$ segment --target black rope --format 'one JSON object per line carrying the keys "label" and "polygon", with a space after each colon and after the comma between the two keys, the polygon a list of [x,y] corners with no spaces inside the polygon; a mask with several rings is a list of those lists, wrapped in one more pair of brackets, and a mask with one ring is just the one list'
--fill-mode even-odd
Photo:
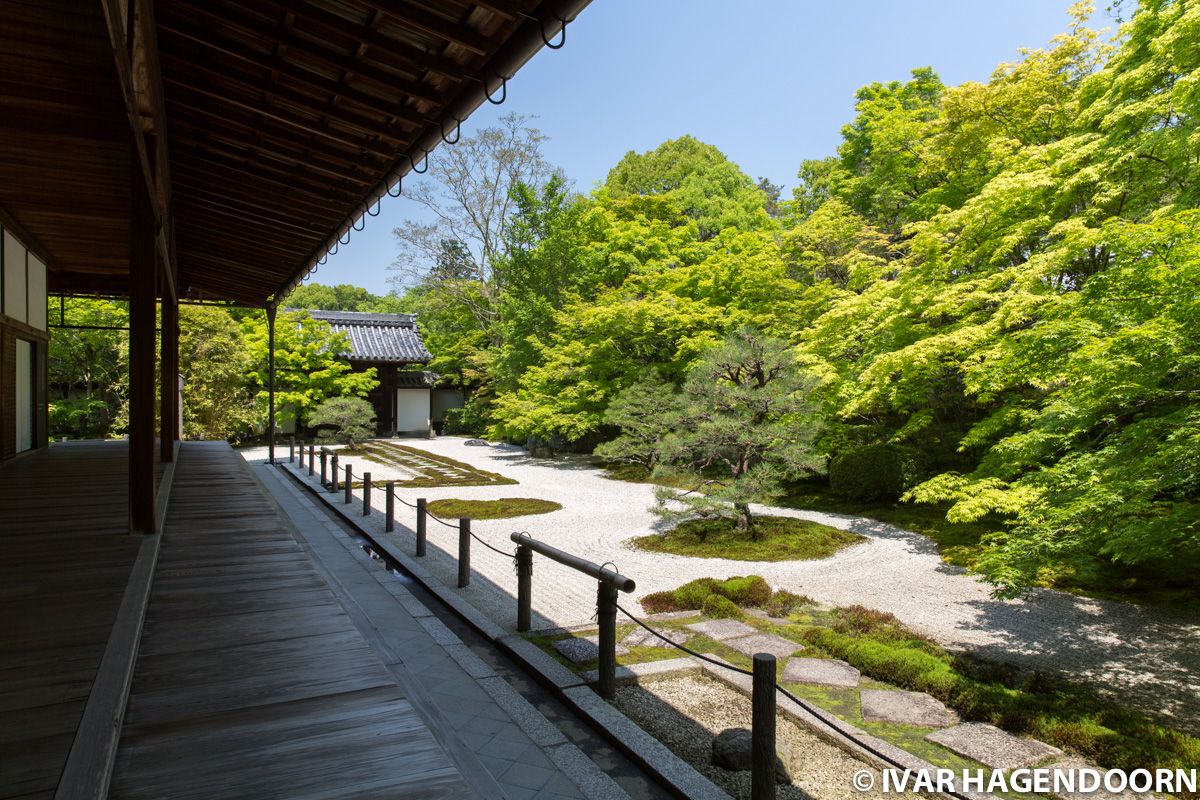
{"label": "black rope", "polygon": [[[796,696],[777,682],[774,682],[776,690],[814,717],[817,721],[849,740],[862,749],[892,767],[903,770],[906,766],[871,745],[843,731],[837,729],[822,718],[823,710]],[[629,612],[617,602],[616,608],[642,628],[669,645],[705,662],[748,676],[753,677],[752,672],[702,654],[672,640],[655,630]],[[953,791],[945,793],[959,800],[969,800],[965,795]]]}
{"label": "black rope", "polygon": [[445,526],[454,529],[458,529],[459,525],[446,522],[440,519],[427,509],[426,512],[427,517],[431,518],[436,521]]}
{"label": "black rope", "polygon": [[468,531],[471,537],[489,549],[499,554],[508,558],[516,559],[516,552],[505,551],[495,547],[484,540],[474,533],[474,531]]}

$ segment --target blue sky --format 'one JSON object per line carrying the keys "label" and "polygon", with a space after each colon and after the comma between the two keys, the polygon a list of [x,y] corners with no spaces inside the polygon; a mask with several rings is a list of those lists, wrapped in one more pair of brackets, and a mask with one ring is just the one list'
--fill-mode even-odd
{"label": "blue sky", "polygon": [[[483,105],[463,127],[463,136],[509,112],[537,115],[536,125],[550,137],[544,152],[584,192],[596,185],[628,150],[646,151],[666,140],[688,133],[719,148],[752,177],[765,176],[791,191],[800,162],[834,153],[841,126],[852,118],[854,91],[865,83],[906,79],[912,68],[931,65],[947,84],[986,80],[1000,62],[1016,60],[1020,47],[1039,47],[1067,27],[1068,0],[748,0],[736,4],[711,0],[595,0],[568,29],[567,45],[561,50],[542,49],[509,84],[507,101],[501,106]],[[392,230],[410,218],[420,218],[420,207],[403,197],[383,199],[381,212],[309,280],[330,284],[351,283],[385,294],[396,252]]]}

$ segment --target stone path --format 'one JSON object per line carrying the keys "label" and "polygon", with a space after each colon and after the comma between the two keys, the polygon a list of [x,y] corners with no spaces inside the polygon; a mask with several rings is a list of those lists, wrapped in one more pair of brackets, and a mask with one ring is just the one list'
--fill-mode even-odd
{"label": "stone path", "polygon": [[878,722],[896,723],[924,727],[942,728],[956,724],[959,720],[958,715],[939,701],[925,693],[900,690],[861,689],[860,693],[861,711],[864,720]]}
{"label": "stone path", "polygon": [[958,754],[972,759],[994,769],[1013,769],[1038,765],[1053,756],[1062,755],[1062,751],[1039,741],[1015,736],[993,726],[983,723],[963,723],[956,726],[931,733],[926,738]]}
{"label": "stone path", "polygon": [[804,683],[837,687],[857,687],[862,673],[842,660],[807,658],[792,658],[787,663],[783,676],[784,682]]}
{"label": "stone path", "polygon": [[[576,555],[600,563],[610,561],[638,582],[636,598],[621,596],[622,606],[638,612],[637,598],[649,592],[672,589],[694,578],[760,574],[772,584],[835,606],[860,604],[894,614],[904,623],[946,645],[1029,668],[1061,672],[1192,733],[1200,733],[1200,623],[1195,616],[1036,589],[1023,599],[994,600],[989,585],[941,561],[931,539],[870,519],[790,509],[755,508],[759,512],[807,519],[862,534],[869,540],[823,560],[759,563],[665,555],[632,549],[627,540],[656,531],[660,521],[651,513],[654,486],[610,480],[585,457],[539,459],[512,445],[466,446],[463,438],[447,437],[433,440],[404,440],[404,444],[447,456],[517,480],[519,485],[423,489],[404,492],[403,499],[538,497],[564,505],[558,512],[514,519],[475,521],[472,531],[503,550],[510,549],[508,533],[521,530]],[[595,585],[591,578],[536,556],[533,588],[535,629],[586,623],[595,612]],[[480,549],[472,565],[480,578],[465,595],[503,627],[514,627],[515,582],[511,560]],[[431,571],[453,584],[457,532],[432,524],[429,531]],[[398,504],[400,525],[412,526],[412,512]],[[397,540],[411,549],[411,530],[397,529]],[[248,458],[263,457],[262,448],[245,452]],[[384,498],[376,491],[374,505],[382,510]],[[287,458],[287,446],[276,450]]]}

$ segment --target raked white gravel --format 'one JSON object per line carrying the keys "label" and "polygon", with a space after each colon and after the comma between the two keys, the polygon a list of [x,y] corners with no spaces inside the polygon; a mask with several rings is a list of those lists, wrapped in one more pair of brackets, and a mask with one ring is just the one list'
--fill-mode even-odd
{"label": "raked white gravel", "polygon": [[[401,442],[518,480],[518,485],[404,490],[404,499],[533,497],[562,503],[561,511],[512,519],[473,521],[473,532],[502,550],[512,551],[509,534],[516,530],[597,563],[610,562],[638,583],[634,598],[700,577],[760,574],[772,584],[832,605],[859,604],[892,613],[908,625],[951,648],[961,648],[1026,667],[1064,672],[1193,732],[1200,732],[1200,619],[1160,609],[1082,598],[1051,590],[1035,590],[1019,600],[992,599],[989,585],[940,559],[931,539],[870,519],[782,508],[760,508],[756,511],[808,519],[864,535],[869,540],[817,561],[755,562],[677,556],[633,550],[628,540],[656,531],[657,518],[651,513],[653,486],[607,479],[588,457],[533,458],[523,448],[501,444],[471,446],[458,436]],[[596,583],[581,574],[535,555],[533,585],[534,627],[579,625],[593,620]],[[511,560],[476,546],[472,566],[479,577],[465,595],[504,628],[514,626],[515,579]],[[451,580],[457,533],[430,523],[431,571]],[[405,477],[370,464],[374,480]],[[401,506],[397,519],[411,528],[411,512]],[[364,465],[359,458],[344,459],[358,476]],[[248,459],[264,458],[264,447],[243,451]],[[621,604],[636,614],[641,606],[622,595]],[[411,531],[398,531],[398,541],[411,548]],[[373,506],[383,509],[382,493],[375,494]],[[286,444],[276,454],[287,460]]]}

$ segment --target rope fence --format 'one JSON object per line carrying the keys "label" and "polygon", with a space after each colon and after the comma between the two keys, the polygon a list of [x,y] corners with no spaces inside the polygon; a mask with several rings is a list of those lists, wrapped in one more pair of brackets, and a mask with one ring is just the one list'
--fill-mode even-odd
{"label": "rope fence", "polygon": [[[698,660],[752,678],[753,737],[752,755],[756,748],[761,757],[754,758],[752,794],[755,798],[774,798],[775,721],[775,694],[780,693],[821,725],[890,768],[901,770],[909,768],[892,755],[830,722],[825,711],[792,693],[777,681],[776,657],[763,652],[753,656],[754,670],[748,670],[700,652],[674,641],[622,606],[617,600],[619,591],[632,592],[635,587],[634,581],[618,573],[615,565],[599,565],[535,540],[527,532],[511,533],[510,538],[516,545],[516,552],[502,550],[481,538],[470,529],[471,518],[461,518],[456,526],[429,512],[424,497],[413,504],[396,495],[394,481],[387,481],[385,495],[388,502],[387,530],[392,530],[394,499],[417,511],[417,557],[425,555],[425,525],[428,517],[446,527],[458,530],[458,588],[468,587],[470,579],[470,540],[474,540],[489,550],[514,561],[518,580],[517,603],[517,631],[530,631],[532,614],[532,556],[535,552],[597,579],[597,616],[599,626],[599,668],[597,691],[603,698],[612,699],[615,693],[616,649],[616,615],[618,611],[638,626],[667,645]],[[335,493],[341,488],[345,494],[345,503],[351,503],[354,474],[351,465],[343,465],[344,483],[339,486],[338,455],[322,447],[320,453],[322,483]],[[363,482],[363,516],[370,514],[371,473],[365,471],[360,477]],[[310,444],[308,469],[311,476],[315,470],[315,452]],[[943,793],[957,800],[969,800],[967,795],[952,791]],[[330,481],[325,481],[327,461],[333,466]],[[299,471],[303,469],[304,450],[301,442]],[[700,491],[710,481],[691,491]]]}

